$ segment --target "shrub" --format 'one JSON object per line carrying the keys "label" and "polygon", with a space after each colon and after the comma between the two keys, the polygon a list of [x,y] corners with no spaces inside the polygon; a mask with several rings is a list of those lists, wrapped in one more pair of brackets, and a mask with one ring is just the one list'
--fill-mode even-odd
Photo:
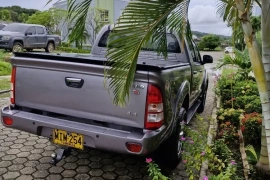
{"label": "shrub", "polygon": [[235,98],[231,98],[230,100],[223,102],[222,106],[224,107],[222,108],[231,108],[233,105],[233,108],[238,109],[242,109],[247,113],[257,112],[258,113],[262,113],[262,108],[261,104],[260,97],[256,95],[252,95],[254,96],[240,96]]}
{"label": "shrub", "polygon": [[237,128],[228,121],[224,123],[222,123],[219,125],[219,129],[218,133],[217,138],[222,138],[227,142],[224,142],[228,145],[236,145],[238,143],[238,139],[237,136],[238,138]]}
{"label": "shrub", "polygon": [[70,47],[70,43],[66,42],[62,42],[61,45],[61,47]]}
{"label": "shrub", "polygon": [[64,47],[57,47],[56,50],[58,51],[62,51],[70,53],[83,53],[88,54],[91,52],[88,50],[80,49],[76,48]]}
{"label": "shrub", "polygon": [[[226,108],[230,108],[234,107],[232,103],[232,102],[227,102],[232,100],[232,99],[244,96],[258,96],[259,99],[259,94],[256,82],[252,80],[240,81],[233,79],[234,74],[232,74],[228,76],[227,77],[223,76],[218,79],[217,85],[215,89],[215,93],[219,96],[221,97],[221,102],[225,109]],[[257,110],[256,112],[259,111],[261,110]],[[242,107],[243,109],[245,108],[243,107]]]}
{"label": "shrub", "polygon": [[11,64],[7,62],[1,61],[0,62],[0,76],[9,75],[11,74],[12,68]]}
{"label": "shrub", "polygon": [[[236,110],[232,108],[230,109],[221,109],[217,112],[218,120],[219,124],[221,125],[225,123],[225,124],[227,123],[228,124],[227,125],[231,125],[237,128],[237,130],[240,126],[240,117],[241,115],[244,111],[240,109],[238,110]],[[228,122],[231,124],[229,124],[226,122]]]}
{"label": "shrub", "polygon": [[222,138],[221,139],[217,139],[214,143],[214,145],[212,147],[213,152],[225,163],[229,163],[233,158],[232,159],[233,154],[229,148],[226,143],[226,140]]}
{"label": "shrub", "polygon": [[245,114],[244,113],[244,117],[241,120],[241,129],[244,137],[245,143],[256,145],[260,145],[261,134],[262,124],[262,115],[258,113],[254,112],[255,113]]}

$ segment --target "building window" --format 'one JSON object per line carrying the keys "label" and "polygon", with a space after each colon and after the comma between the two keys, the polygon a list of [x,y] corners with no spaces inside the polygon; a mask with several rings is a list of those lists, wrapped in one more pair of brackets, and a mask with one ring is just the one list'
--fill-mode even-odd
{"label": "building window", "polygon": [[101,17],[101,22],[109,22],[109,11],[107,10],[102,10],[100,15]]}

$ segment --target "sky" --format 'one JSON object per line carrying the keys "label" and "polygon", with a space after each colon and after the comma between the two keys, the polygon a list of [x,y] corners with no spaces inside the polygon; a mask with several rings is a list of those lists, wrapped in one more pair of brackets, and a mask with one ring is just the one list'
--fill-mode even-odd
{"label": "sky", "polygon": [[[189,11],[189,18],[191,25],[192,30],[209,33],[225,35],[231,36],[231,31],[222,20],[223,19],[218,18],[217,14],[216,13],[216,1],[218,0],[191,0]],[[30,8],[42,10],[48,9],[52,3],[48,5],[45,8],[45,6],[48,1],[49,0],[0,0],[0,6],[8,6],[17,5],[26,8]],[[54,3],[58,0],[53,0]]]}

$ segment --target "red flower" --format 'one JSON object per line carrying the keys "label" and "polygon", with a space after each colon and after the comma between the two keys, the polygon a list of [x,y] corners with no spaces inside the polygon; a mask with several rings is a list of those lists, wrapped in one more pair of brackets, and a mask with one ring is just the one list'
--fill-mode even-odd
{"label": "red flower", "polygon": [[245,130],[245,126],[241,126],[241,131],[244,132]]}
{"label": "red flower", "polygon": [[228,121],[225,123],[227,127],[228,126],[232,124]]}

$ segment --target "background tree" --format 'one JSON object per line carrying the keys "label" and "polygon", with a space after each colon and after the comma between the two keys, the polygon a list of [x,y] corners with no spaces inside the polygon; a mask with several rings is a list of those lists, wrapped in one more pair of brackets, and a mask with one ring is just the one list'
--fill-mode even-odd
{"label": "background tree", "polygon": [[[39,10],[31,9],[22,8],[19,6],[15,6],[1,7],[0,5],[0,12],[2,11],[4,11],[5,9],[6,12],[9,11],[10,17],[8,21],[17,22],[26,22],[29,16],[30,16],[36,13]],[[2,18],[4,18],[1,13],[0,14],[0,19],[5,20]]]}
{"label": "background tree", "polygon": [[57,10],[53,9],[49,9],[51,10],[43,11],[37,11],[36,13],[29,17],[26,23],[35,24],[39,24],[45,26],[50,33],[55,34],[61,34],[62,27],[64,26],[66,19],[66,11],[58,9]]}
{"label": "background tree", "polygon": [[251,16],[251,21],[252,27],[255,32],[257,32],[261,30],[261,16]]}
{"label": "background tree", "polygon": [[24,13],[20,14],[19,14],[18,18],[18,22],[27,22],[27,21],[29,17],[29,15]]}
{"label": "background tree", "polygon": [[2,16],[1,14],[2,18],[2,20],[7,21],[11,21],[11,14],[9,10],[5,9],[4,8],[1,12]]}
{"label": "background tree", "polygon": [[16,12],[12,10],[9,11],[11,16],[11,21],[14,22],[19,22],[19,14]]}
{"label": "background tree", "polygon": [[103,22],[101,17],[101,13],[102,9],[92,8],[90,8],[88,12],[88,15],[86,21],[86,29],[88,33],[89,31],[89,40],[91,45],[93,45],[97,35],[102,27],[107,24],[110,24],[110,22]]}
{"label": "background tree", "polygon": [[204,49],[206,49],[213,50],[221,45],[221,41],[219,36],[212,34],[204,36],[203,36],[201,40],[198,45],[199,48],[203,50]]}

